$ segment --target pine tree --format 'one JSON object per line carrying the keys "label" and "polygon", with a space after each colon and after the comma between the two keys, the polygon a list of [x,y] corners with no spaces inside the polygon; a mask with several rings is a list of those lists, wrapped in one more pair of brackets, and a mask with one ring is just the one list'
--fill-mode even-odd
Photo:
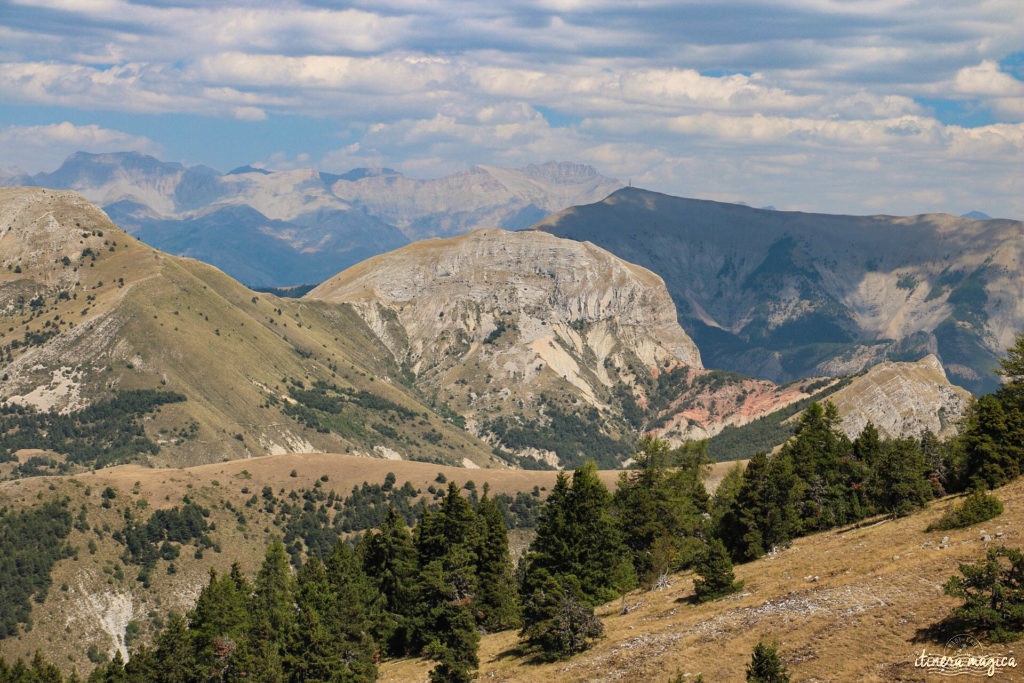
{"label": "pine tree", "polygon": [[753,651],[751,661],[746,670],[746,681],[756,683],[788,683],[790,679],[788,673],[779,656],[776,645],[762,642],[757,643]]}
{"label": "pine tree", "polygon": [[[196,680],[196,661],[187,622],[183,616],[172,612],[165,627],[154,640],[151,669],[159,673],[159,680],[168,683],[184,683]],[[138,658],[133,658],[128,667],[138,666],[142,663],[134,661]]]}
{"label": "pine tree", "polygon": [[189,617],[189,628],[197,658],[197,664],[206,678],[220,678],[229,665],[239,640],[244,634],[249,621],[248,596],[239,592],[238,578],[232,575],[220,577],[211,568],[208,583],[201,592]]}
{"label": "pine tree", "polygon": [[531,594],[524,598],[524,626],[520,634],[527,648],[537,652],[543,659],[552,660],[568,658],[590,647],[593,640],[603,635],[603,626],[599,618],[594,615],[593,608],[583,601],[579,583],[573,576],[568,575],[559,580],[543,570],[539,570],[535,578],[536,584]]}
{"label": "pine tree", "polygon": [[508,534],[503,517],[498,507],[489,496],[488,484],[484,484],[483,496],[476,509],[483,525],[484,536],[479,555],[477,574],[477,588],[472,604],[473,609],[482,615],[480,622],[485,629],[493,632],[515,627],[520,624],[519,606],[508,545]]}
{"label": "pine tree", "polygon": [[928,479],[928,469],[920,448],[920,442],[914,439],[898,439],[888,443],[884,454],[878,463],[876,475],[879,487],[879,505],[884,511],[900,516],[904,516],[924,506],[932,497],[933,491]]}
{"label": "pine tree", "polygon": [[635,575],[630,557],[619,530],[610,513],[611,496],[597,475],[596,465],[590,461],[574,472],[571,486],[567,486],[564,476],[560,475],[542,511],[537,535],[531,546],[523,592],[531,595],[535,586],[531,575],[543,569],[560,582],[564,576],[573,576],[583,588],[583,598],[588,605],[595,605],[615,597],[635,585]]}
{"label": "pine tree", "polygon": [[364,572],[383,599],[382,612],[373,629],[374,639],[393,655],[397,656],[408,653],[414,645],[415,625],[413,620],[417,607],[416,592],[417,553],[411,536],[402,517],[390,507],[379,529],[364,536],[359,548]]}
{"label": "pine tree", "polygon": [[968,414],[966,421],[967,426],[962,435],[961,440],[965,453],[966,477],[973,488],[994,488],[1007,483],[1021,474],[1024,452],[1022,436],[1024,422],[1019,400],[1016,394],[1005,391],[980,397],[974,404]]}
{"label": "pine tree", "polygon": [[953,576],[944,586],[945,594],[963,599],[963,604],[952,611],[951,618],[969,629],[984,633],[992,642],[1007,642],[1019,639],[1024,633],[1024,554],[1020,550],[999,546],[989,548],[984,559],[976,564],[961,564],[959,569],[963,577]]}
{"label": "pine tree", "polygon": [[373,681],[376,676],[376,668],[373,662],[374,646],[365,631],[364,617],[357,600],[345,603],[334,589],[323,564],[316,557],[311,557],[297,574],[296,581],[296,600],[297,614],[285,653],[285,665],[291,679],[301,681]]}
{"label": "pine tree", "polygon": [[696,571],[700,578],[694,580],[695,596],[698,603],[713,600],[738,591],[744,584],[735,580],[732,563],[725,547],[719,539],[713,538],[707,544],[706,550],[697,565]]}
{"label": "pine tree", "polygon": [[705,442],[686,444],[672,451],[667,443],[651,436],[645,436],[639,441],[634,457],[636,468],[621,475],[618,488],[613,498],[619,528],[625,543],[630,549],[635,572],[643,581],[650,583],[661,573],[686,567],[697,558],[704,524],[702,515],[707,511],[709,497],[702,481],[707,462]]}

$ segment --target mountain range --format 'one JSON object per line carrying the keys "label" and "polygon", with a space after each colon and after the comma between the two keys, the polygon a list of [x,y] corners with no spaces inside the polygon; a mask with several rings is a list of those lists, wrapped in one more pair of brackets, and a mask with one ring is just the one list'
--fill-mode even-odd
{"label": "mountain range", "polygon": [[8,176],[0,181],[9,186],[26,185],[75,190],[105,210],[115,223],[146,243],[170,253],[197,258],[215,266],[247,285],[273,287],[319,282],[364,259],[425,237],[458,235],[479,228],[521,229],[562,208],[601,199],[623,184],[598,174],[593,168],[577,163],[549,163],[517,169],[477,166],[460,173],[436,179],[413,179],[387,168],[355,169],[340,175],[309,169],[274,171],[245,165],[224,174],[204,166],[189,167],[133,152],[101,154],[75,153],[53,173]]}
{"label": "mountain range", "polygon": [[978,220],[942,214],[911,216],[847,216],[764,210],[739,205],[670,196],[634,188],[622,188],[598,203],[566,209],[539,222],[533,229],[594,244],[662,276],[677,308],[680,322],[700,348],[706,365],[782,382],[813,375],[839,376],[859,372],[884,360],[914,360],[935,353],[954,382],[978,394],[998,386],[992,368],[1024,324],[1024,222],[1009,220]]}
{"label": "mountain range", "polygon": [[[146,416],[140,433],[161,447],[147,459],[155,464],[191,464],[274,453],[333,451],[470,466],[572,467],[591,457],[610,469],[627,462],[638,434],[652,431],[673,443],[709,437],[768,416],[781,421],[783,410],[842,387],[831,378],[806,378],[784,385],[703,367],[701,351],[677,320],[676,307],[662,278],[597,246],[536,231],[479,230],[455,237],[427,239],[351,266],[298,299],[253,292],[215,268],[193,259],[165,254],[129,236],[77,193],[33,188],[0,189],[0,312],[0,349],[4,362],[0,399],[71,416],[126,391],[172,392],[183,399]],[[932,399],[949,385],[939,366],[932,375],[903,392],[901,399],[934,416],[939,407]],[[890,430],[913,433],[942,424],[917,417]],[[886,398],[885,390],[870,400],[850,403],[862,413]],[[53,449],[50,442],[15,440],[10,447]],[[96,463],[72,459],[49,464],[62,470]],[[945,402],[950,422],[965,403]]]}

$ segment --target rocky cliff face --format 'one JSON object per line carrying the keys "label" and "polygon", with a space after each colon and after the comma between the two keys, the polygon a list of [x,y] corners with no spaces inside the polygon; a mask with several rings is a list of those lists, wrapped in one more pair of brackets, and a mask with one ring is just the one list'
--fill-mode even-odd
{"label": "rocky cliff face", "polygon": [[457,238],[426,240],[367,261],[345,271],[308,293],[305,298],[335,303],[351,302],[402,363],[437,386],[448,386],[466,375],[467,367],[479,364],[499,386],[517,386],[516,395],[540,376],[554,375],[578,389],[589,404],[604,405],[600,397],[620,374],[663,365],[701,367],[699,351],[675,320],[675,308],[659,277],[644,269],[624,262],[592,245],[537,234],[482,230]]}
{"label": "rocky cliff face", "polygon": [[571,208],[534,226],[558,236],[594,242],[619,256],[662,275],[679,311],[680,321],[703,350],[705,364],[783,382],[802,376],[851,374],[883,361],[935,353],[955,383],[974,391],[991,390],[996,384],[990,368],[1024,325],[1023,223],[1009,220],[977,220],[937,214],[908,217],[876,216],[836,216],[762,210],[736,205],[674,197],[628,187],[595,204]]}
{"label": "rocky cliff face", "polygon": [[[704,369],[696,346],[676,321],[675,309],[661,279],[646,269],[625,262],[592,244],[560,239],[543,233],[481,230],[457,238],[426,240],[372,259],[347,270],[305,295],[308,300],[351,304],[412,375],[423,393],[448,403],[472,429],[502,447],[554,465],[569,466],[588,449],[578,447],[594,435],[619,441],[592,444],[590,458],[607,450],[605,464],[621,463],[638,431],[653,430],[673,442],[711,436],[728,424],[742,424],[806,396],[797,386],[782,390],[769,382]],[[561,442],[576,437],[576,450]],[[575,429],[586,432],[567,437]]]}
{"label": "rocky cliff face", "polygon": [[851,438],[855,438],[869,421],[875,425],[882,437],[918,436],[926,430],[944,438],[956,432],[957,422],[964,414],[972,398],[969,392],[950,383],[937,357],[929,355],[916,362],[885,362],[875,366],[826,399],[835,404],[843,418],[841,429]]}
{"label": "rocky cliff face", "polygon": [[[126,390],[151,389],[181,393],[188,400],[168,405],[144,420],[145,434],[163,447],[154,459],[161,464],[185,464],[284,452],[345,451],[454,463],[497,464],[488,447],[430,409],[405,387],[390,380],[399,370],[370,329],[349,309],[256,294],[208,265],[158,252],[121,231],[98,209],[75,192],[0,187],[0,402],[69,414]],[[0,455],[21,446],[0,433]]]}
{"label": "rocky cliff face", "polygon": [[483,227],[514,229],[524,228],[550,213],[578,203],[597,201],[622,185],[587,166],[571,163],[551,163],[518,169],[478,166],[467,171],[438,179],[412,179],[389,169],[357,169],[338,176],[307,168],[276,172],[244,166],[225,174],[203,167],[187,167],[135,153],[93,154],[77,153],[68,158],[59,170],[30,177],[0,176],[0,185],[15,183],[76,190],[105,209],[118,224],[147,243],[169,252],[199,258],[253,286],[278,286],[318,282],[366,258],[424,237],[459,235]]}

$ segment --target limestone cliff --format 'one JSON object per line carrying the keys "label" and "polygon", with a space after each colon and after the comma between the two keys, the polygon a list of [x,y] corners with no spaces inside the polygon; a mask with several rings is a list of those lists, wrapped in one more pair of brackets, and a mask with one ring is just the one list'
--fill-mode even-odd
{"label": "limestone cliff", "polygon": [[875,366],[827,399],[836,405],[843,419],[841,429],[853,439],[869,421],[875,425],[882,437],[918,436],[927,429],[943,438],[956,432],[956,422],[964,413],[971,399],[970,393],[950,383],[938,359],[933,355],[929,355],[916,362],[885,362]]}

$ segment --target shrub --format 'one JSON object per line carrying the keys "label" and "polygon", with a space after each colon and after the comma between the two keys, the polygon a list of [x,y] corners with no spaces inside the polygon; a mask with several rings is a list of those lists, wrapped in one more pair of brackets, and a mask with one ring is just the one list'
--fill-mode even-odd
{"label": "shrub", "polygon": [[717,539],[712,539],[708,544],[707,548],[697,565],[696,572],[701,578],[694,581],[696,602],[704,602],[716,599],[738,591],[742,588],[743,582],[736,582],[732,563],[723,543]]}
{"label": "shrub", "polygon": [[778,654],[777,645],[762,642],[757,643],[753,651],[751,661],[746,670],[746,678],[747,682],[766,683],[789,683],[789,675]]}
{"label": "shrub", "polygon": [[952,508],[940,519],[928,527],[927,531],[961,528],[989,520],[1001,514],[1005,508],[999,499],[993,495],[987,494],[980,490],[976,490],[971,493],[958,505]]}
{"label": "shrub", "polygon": [[963,604],[952,611],[949,618],[958,627],[982,633],[994,642],[1007,642],[1019,639],[1024,633],[1024,555],[1020,550],[999,546],[989,549],[984,559],[976,564],[961,564],[959,569],[963,577],[953,576],[943,587],[946,594],[963,599]]}

